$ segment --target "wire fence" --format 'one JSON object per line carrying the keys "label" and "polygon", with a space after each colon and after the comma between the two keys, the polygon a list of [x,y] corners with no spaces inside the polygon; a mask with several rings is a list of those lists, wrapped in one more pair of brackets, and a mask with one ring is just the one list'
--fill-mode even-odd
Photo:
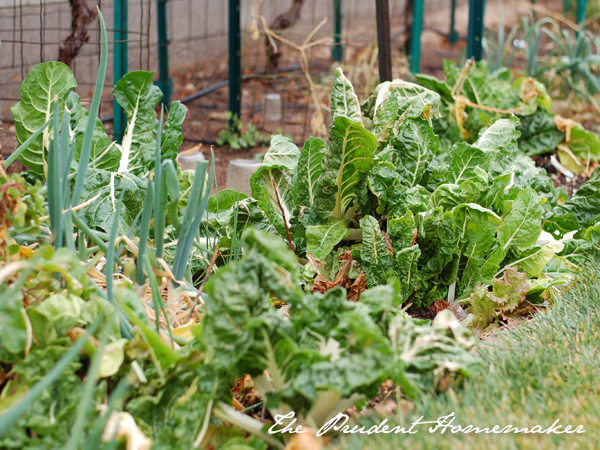
{"label": "wire fence", "polygon": [[[356,85],[359,96],[363,99],[378,83],[377,60],[377,36],[374,0],[241,0],[242,45],[242,123],[252,123],[267,132],[282,131],[300,142],[318,129],[315,114],[319,103],[323,105],[324,122],[327,122],[327,99],[331,78],[333,41],[335,20],[334,5],[339,1],[341,14],[339,42],[343,47],[342,67]],[[66,40],[78,49],[70,64],[78,83],[77,91],[84,102],[91,98],[99,64],[100,32],[97,18],[91,20],[84,35],[75,33],[73,12],[83,4],[93,12],[98,5],[104,16],[109,36],[109,64],[100,116],[112,115],[111,89],[114,84],[112,57],[114,46],[114,1],[0,0],[0,113],[3,120],[10,120],[9,106],[19,100],[18,87],[31,68],[37,63],[57,59]],[[197,125],[190,128],[185,137],[192,141],[211,141],[226,124],[227,100],[227,81],[228,2],[221,0],[168,0],[167,5],[170,67],[174,80],[173,100],[191,96],[205,89],[211,91],[188,102],[189,118]],[[129,70],[157,70],[157,0],[129,0],[128,5],[128,39]],[[428,0],[425,4],[424,33],[435,37],[424,40],[423,53],[431,56],[439,67],[442,56],[457,59],[465,45],[460,43],[456,46],[449,45],[446,36],[450,30],[451,0]],[[404,52],[410,22],[411,0],[389,0],[393,57],[393,76],[402,78],[408,74]],[[265,24],[282,38],[299,45],[327,18],[312,39],[321,43],[305,50],[309,75],[315,86],[311,91],[307,75],[300,70],[303,55],[294,47],[279,40],[276,58],[272,44],[266,37],[257,15],[264,17]],[[265,95],[274,93],[281,95],[282,117],[274,121],[264,120]],[[457,31],[465,37],[468,14],[468,0],[457,0]],[[431,71],[425,56],[424,70]],[[224,89],[211,90],[219,82]],[[256,27],[262,32],[256,41]],[[517,0],[504,0],[509,6]]]}
{"label": "wire fence", "polygon": [[[97,5],[103,13],[106,23],[109,42],[109,63],[100,115],[112,112],[110,92],[114,84],[112,65],[112,54],[114,46],[113,2],[104,0],[87,3],[81,0],[67,2],[47,0],[0,0],[0,111],[3,119],[10,119],[9,107],[19,100],[18,87],[29,71],[37,64],[45,61],[66,59],[77,80],[77,91],[84,102],[92,98],[100,57],[100,24],[95,14]],[[129,26],[127,43],[129,47],[129,70],[151,70],[152,66],[151,56],[154,51],[152,42],[155,31],[152,27],[156,6],[151,0],[129,0]],[[94,15],[83,33],[75,25],[74,13],[90,13]]]}

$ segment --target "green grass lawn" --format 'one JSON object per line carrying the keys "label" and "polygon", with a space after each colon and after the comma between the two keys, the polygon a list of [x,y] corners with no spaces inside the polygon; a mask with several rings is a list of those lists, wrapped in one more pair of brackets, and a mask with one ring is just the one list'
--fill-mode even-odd
{"label": "green grass lawn", "polygon": [[[478,348],[484,362],[480,370],[461,387],[441,395],[428,395],[415,402],[415,409],[407,416],[395,416],[392,425],[400,424],[407,428],[422,415],[422,421],[431,421],[454,412],[456,418],[452,425],[487,427],[512,425],[521,428],[539,425],[545,430],[559,418],[563,427],[583,425],[584,434],[461,434],[451,434],[449,427],[444,434],[428,432],[429,425],[418,425],[416,434],[378,435],[343,435],[337,442],[342,449],[474,449],[600,449],[600,270],[589,268],[580,280],[562,291],[553,308],[537,314],[534,319],[512,331],[499,333],[499,338],[491,343],[481,342]],[[372,415],[362,420],[364,426],[379,424],[383,418]]]}

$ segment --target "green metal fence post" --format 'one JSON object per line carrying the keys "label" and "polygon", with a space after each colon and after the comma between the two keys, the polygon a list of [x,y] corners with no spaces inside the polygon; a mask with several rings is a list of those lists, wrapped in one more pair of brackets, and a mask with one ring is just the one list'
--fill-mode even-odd
{"label": "green metal fence post", "polygon": [[413,18],[410,42],[410,53],[411,57],[410,62],[410,69],[412,73],[418,73],[420,69],[421,37],[423,24],[424,6],[424,0],[414,0],[413,7]]}
{"label": "green metal fence post", "polygon": [[563,13],[565,17],[568,17],[568,15],[570,8],[570,0],[563,0]]}
{"label": "green metal fence post", "polygon": [[[114,85],[128,72],[128,0],[115,0],[114,5],[114,76]],[[120,143],[124,133],[126,124],[126,118],[123,110],[115,99],[113,102],[113,112],[114,116],[113,123],[113,138]]]}
{"label": "green metal fence post", "polygon": [[167,30],[167,0],[157,0],[157,15],[158,37],[159,79],[154,83],[160,88],[163,93],[161,101],[167,108],[170,104],[172,90],[172,80],[169,76],[169,65],[168,46],[169,42]]}
{"label": "green metal fence post", "polygon": [[240,0],[229,0],[229,9],[228,13],[229,19],[229,109],[232,115],[230,122],[230,128],[234,126],[234,119],[240,117],[241,103],[241,35],[240,12]]}
{"label": "green metal fence post", "polygon": [[332,49],[332,61],[337,62],[342,62],[344,57],[344,48],[341,43],[342,31],[342,21],[341,0],[334,0],[334,45]]}
{"label": "green metal fence post", "polygon": [[470,0],[469,5],[469,23],[467,49],[467,58],[472,58],[476,61],[480,61],[482,58],[482,46],[484,26],[484,16],[485,0]]}
{"label": "green metal fence post", "polygon": [[585,17],[587,2],[587,0],[577,0],[576,21],[577,24],[581,24],[584,21]]}
{"label": "green metal fence post", "polygon": [[381,82],[392,80],[391,47],[389,12],[389,0],[376,0],[377,35],[378,39],[379,74]]}
{"label": "green metal fence post", "polygon": [[456,4],[456,0],[452,0],[451,5],[451,20],[449,36],[449,40],[450,44],[455,44],[458,40],[459,36],[458,33],[455,28],[455,22]]}

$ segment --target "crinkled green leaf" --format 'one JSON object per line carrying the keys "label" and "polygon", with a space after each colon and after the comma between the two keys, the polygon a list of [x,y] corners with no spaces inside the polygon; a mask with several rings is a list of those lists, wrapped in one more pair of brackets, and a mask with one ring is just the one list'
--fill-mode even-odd
{"label": "crinkled green leaf", "polygon": [[485,152],[493,152],[502,149],[511,153],[518,151],[517,141],[520,135],[520,133],[516,130],[520,120],[513,116],[506,119],[497,119],[492,125],[481,132],[478,139],[475,143],[474,146]]}
{"label": "crinkled green leaf", "polygon": [[506,267],[502,277],[493,279],[491,293],[485,286],[481,285],[477,286],[469,299],[470,307],[470,311],[478,317],[474,325],[482,328],[487,326],[498,316],[509,313],[516,309],[525,299],[529,287],[526,274],[518,272],[516,268],[510,267]]}
{"label": "crinkled green leaf", "polygon": [[294,171],[298,163],[301,153],[298,148],[288,137],[281,135],[275,135],[271,137],[269,149],[265,155],[263,161],[263,167],[283,167],[290,171]]}
{"label": "crinkled green leaf", "polygon": [[463,203],[471,203],[475,201],[476,195],[472,189],[464,189],[468,187],[464,182],[462,185],[452,184],[443,184],[437,187],[431,196],[431,203],[433,207],[440,207],[446,210],[451,210],[455,207]]}
{"label": "crinkled green leaf", "polygon": [[413,212],[409,210],[403,217],[388,219],[387,226],[387,231],[390,237],[394,250],[397,251],[411,246],[416,236],[416,226]]}
{"label": "crinkled green leaf", "polygon": [[316,193],[318,180],[322,172],[321,161],[327,148],[327,144],[323,139],[310,137],[305,143],[301,153],[295,170],[293,175],[294,195],[294,203],[300,207],[310,207],[314,204]]}
{"label": "crinkled green leaf", "polygon": [[334,72],[334,82],[332,87],[331,100],[331,123],[333,127],[338,117],[345,117],[354,121],[361,122],[361,113],[360,104],[350,81],[345,77],[341,68],[337,68]]}
{"label": "crinkled green leaf", "polygon": [[429,121],[440,116],[439,110],[440,100],[439,94],[416,84],[400,80],[386,81],[379,85],[372,97],[365,102],[373,105],[363,105],[363,109],[373,108],[373,130],[382,149],[390,139],[399,135],[401,127],[409,117],[421,117]]}
{"label": "crinkled green leaf", "polygon": [[394,265],[395,269],[403,288],[404,298],[403,300],[407,300],[420,286],[422,282],[422,275],[418,267],[418,261],[421,255],[421,251],[418,245],[413,245],[402,249],[397,252],[396,251]]}
{"label": "crinkled green leaf", "polygon": [[559,253],[564,249],[564,244],[560,242],[550,242],[541,247],[535,248],[529,251],[522,257],[509,263],[512,266],[518,267],[521,270],[526,272],[528,278],[535,278],[541,275],[544,268],[549,261],[553,258],[555,254]]}
{"label": "crinkled green leaf", "polygon": [[402,178],[403,183],[409,187],[413,187],[419,183],[430,163],[434,154],[436,154],[439,148],[439,141],[428,121],[422,118],[408,118],[401,128],[399,134],[390,140],[391,145],[394,147],[396,156],[394,164],[399,173]]}
{"label": "crinkled green leaf", "polygon": [[119,196],[124,190],[123,205],[117,223],[119,227],[119,233],[124,234],[129,230],[141,208],[145,193],[146,184],[132,173],[119,173],[98,169],[88,169],[82,195],[82,202],[88,201],[100,193],[100,197],[84,208],[76,213],[80,215],[91,228],[99,228],[109,233],[115,222],[116,206]]}
{"label": "crinkled green leaf", "polygon": [[360,224],[363,238],[360,254],[361,262],[361,266],[366,277],[368,286],[372,287],[386,283],[386,274],[393,269],[391,257],[387,252],[385,243],[385,239],[382,233],[377,220],[371,216],[367,215],[360,220]]}
{"label": "crinkled green leaf", "polygon": [[[576,219],[580,227],[587,228],[600,220],[600,170],[596,168],[589,179],[579,188],[572,198],[561,205],[556,206],[554,212],[561,218],[571,217]],[[559,219],[552,218],[552,222]]]}
{"label": "crinkled green leaf", "polygon": [[541,231],[541,217],[543,210],[541,203],[542,199],[530,187],[519,192],[517,199],[513,205],[512,210],[504,219],[502,224],[498,230],[498,239],[501,249],[506,252],[512,245],[520,250],[524,250],[532,246],[537,241]]}
{"label": "crinkled green leaf", "polygon": [[118,169],[120,173],[128,172],[140,177],[148,172],[150,165],[154,161],[156,144],[155,140],[157,133],[158,120],[155,111],[156,106],[162,95],[161,91],[153,82],[154,72],[135,71],[127,74],[117,83],[112,93],[123,109],[127,117],[127,126],[121,144],[121,157]]}
{"label": "crinkled green leaf", "polygon": [[[291,177],[287,168],[283,166],[275,166],[267,167],[263,166],[251,176],[252,197],[258,200],[260,207],[281,236],[286,236],[286,223],[289,229],[293,211],[293,193]],[[281,208],[283,208],[283,215],[281,209]]]}
{"label": "crinkled green leaf", "polygon": [[317,258],[321,259],[325,258],[342,239],[348,234],[347,223],[347,219],[337,219],[330,217],[325,225],[308,226],[306,230],[307,246],[306,252],[311,254]]}
{"label": "crinkled green leaf", "polygon": [[[59,123],[61,120],[65,104],[70,93],[77,85],[75,78],[68,66],[61,62],[50,61],[34,66],[19,87],[19,93],[21,100],[10,108],[15,125],[17,141],[19,145],[23,143],[51,117],[53,101],[58,101]],[[52,130],[49,125],[40,136],[18,156],[20,160],[37,175],[45,177],[46,158]]]}
{"label": "crinkled green leaf", "polygon": [[338,117],[335,124],[330,131],[330,144],[321,162],[322,166],[322,173],[318,181],[313,214],[323,223],[330,214],[334,217],[339,219],[344,218],[346,211],[356,196],[354,188],[359,180],[361,173],[368,172],[373,166],[373,153],[376,147],[376,138],[359,123],[344,117]]}
{"label": "crinkled green leaf", "polygon": [[[180,147],[183,141],[182,124],[185,119],[188,108],[179,101],[173,101],[170,105],[167,117],[162,131],[161,144],[161,155],[162,159],[170,159],[174,160],[177,156],[179,147]],[[148,162],[148,167],[153,169],[154,163],[152,162]]]}
{"label": "crinkled green leaf", "polygon": [[471,180],[478,181],[482,180],[487,181],[487,176],[486,172],[489,166],[489,158],[483,151],[466,143],[458,143],[452,148],[451,155],[450,171],[447,175],[448,182],[455,184],[459,184],[465,181]]}
{"label": "crinkled green leaf", "polygon": [[554,119],[554,115],[549,113],[543,109],[538,109],[534,114],[527,116],[522,116],[517,129],[521,134],[519,141],[519,149],[527,155],[531,156],[546,153],[555,150],[557,146],[564,138],[565,134],[557,129]]}

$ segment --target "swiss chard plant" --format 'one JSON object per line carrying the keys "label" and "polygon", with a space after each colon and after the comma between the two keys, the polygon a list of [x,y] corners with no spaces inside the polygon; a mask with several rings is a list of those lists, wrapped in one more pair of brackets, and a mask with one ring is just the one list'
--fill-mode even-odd
{"label": "swiss chard plant", "polygon": [[[468,299],[478,284],[490,285],[509,266],[518,267],[531,281],[543,277],[546,264],[564,248],[561,242],[537,243],[542,229],[555,221],[572,219],[567,210],[580,198],[579,194],[564,204],[565,195],[556,189],[544,169],[537,168],[524,148],[520,125],[539,110],[547,111],[543,88],[526,102],[515,92],[515,101],[529,117],[482,111],[474,138],[464,141],[464,124],[457,130],[455,142],[447,135],[452,127],[441,129],[450,120],[444,114],[455,109],[449,102],[449,86],[431,78],[425,84],[434,89],[398,80],[381,84],[361,106],[350,83],[338,68],[332,90],[332,117],[329,140],[309,137],[301,151],[285,137],[274,136],[262,167],[252,176],[252,198],[226,202],[234,194],[225,190],[213,197],[213,204],[220,200],[223,208],[209,217],[208,222],[221,237],[224,248],[234,235],[247,226],[258,227],[277,233],[290,245],[305,264],[300,270],[307,287],[318,290],[315,275],[322,275],[332,286],[343,285],[342,278],[363,284],[362,289],[386,284],[395,277],[401,284],[398,302],[426,308],[439,299]],[[511,101],[487,84],[486,71],[467,78],[470,92],[481,100]],[[351,265],[340,278],[341,260],[346,249],[350,251]],[[593,216],[581,226],[595,222]]]}

